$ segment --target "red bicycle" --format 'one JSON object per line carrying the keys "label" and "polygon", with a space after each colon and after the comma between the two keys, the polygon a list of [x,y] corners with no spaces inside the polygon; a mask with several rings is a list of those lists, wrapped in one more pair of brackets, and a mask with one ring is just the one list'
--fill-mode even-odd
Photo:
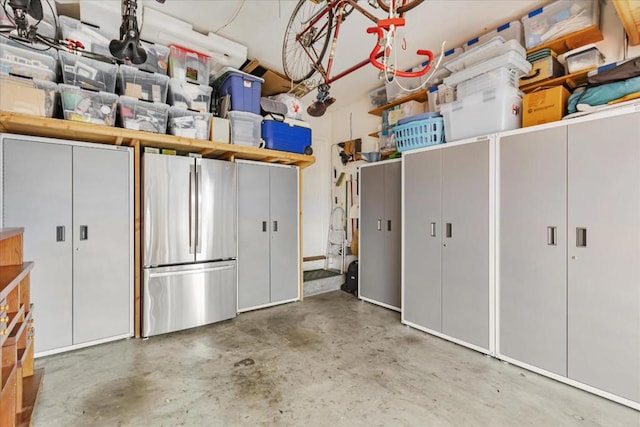
{"label": "red bicycle", "polygon": [[[368,0],[368,5],[373,9],[381,9],[389,15],[386,19],[380,19],[358,4],[358,0],[300,0],[293,12],[286,29],[283,45],[283,67],[286,75],[295,85],[312,77],[315,73],[319,73],[321,77],[316,100],[307,110],[311,116],[321,116],[335,100],[329,94],[330,84],[370,63],[388,75],[403,77],[412,77],[421,76],[427,73],[433,60],[433,54],[426,50],[418,50],[417,53],[428,57],[427,65],[418,72],[404,72],[395,70],[389,60],[391,44],[396,28],[404,25],[403,15],[423,2],[425,0]],[[334,76],[331,74],[336,47],[341,25],[354,10],[360,13],[376,25],[366,31],[377,35],[377,42],[368,58]],[[332,43],[326,66],[322,64],[328,49],[330,41]],[[382,57],[382,62],[377,60]]]}

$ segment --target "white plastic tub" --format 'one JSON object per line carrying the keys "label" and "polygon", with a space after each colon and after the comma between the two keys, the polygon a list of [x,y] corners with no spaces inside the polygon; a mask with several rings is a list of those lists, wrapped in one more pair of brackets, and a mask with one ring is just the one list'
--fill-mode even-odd
{"label": "white plastic tub", "polygon": [[460,83],[499,68],[507,68],[515,70],[518,76],[527,75],[533,66],[526,59],[514,51],[510,51],[495,58],[488,59],[473,66],[452,74],[448,77],[444,79],[444,83],[451,87],[455,87]]}
{"label": "white plastic tub", "polygon": [[516,89],[518,88],[518,76],[516,72],[508,68],[499,68],[465,81],[459,84],[456,89],[456,99],[459,100],[463,99],[476,93],[491,90],[496,90],[509,87]]}
{"label": "white plastic tub", "polygon": [[241,111],[229,111],[228,116],[231,126],[231,144],[246,145],[258,147],[262,145],[261,130],[262,117],[253,113]]}
{"label": "white plastic tub", "polygon": [[183,137],[197,139],[206,140],[210,140],[210,128],[212,115],[209,113],[203,113],[184,109],[177,107],[170,107],[168,117],[168,129],[170,134]]}
{"label": "white plastic tub", "polygon": [[522,99],[518,90],[514,88],[505,88],[497,90],[491,90],[474,94],[462,100],[440,106],[444,120],[445,136],[447,142],[498,132],[520,128],[522,121]]}
{"label": "white plastic tub", "polygon": [[566,35],[598,24],[599,10],[599,5],[598,0],[560,0],[532,11],[521,19],[524,27],[525,44],[527,49],[531,49],[535,47]]}
{"label": "white plastic tub", "polygon": [[458,72],[482,62],[502,55],[511,51],[513,51],[523,58],[526,57],[526,52],[522,45],[515,40],[510,40],[504,43],[500,37],[496,37],[465,52],[454,59],[446,63],[445,66],[450,72]]}
{"label": "white plastic tub", "polygon": [[573,73],[588,69],[597,67],[603,64],[605,60],[605,58],[596,46],[590,46],[592,47],[575,49],[565,54],[564,59],[566,61],[568,72]]}

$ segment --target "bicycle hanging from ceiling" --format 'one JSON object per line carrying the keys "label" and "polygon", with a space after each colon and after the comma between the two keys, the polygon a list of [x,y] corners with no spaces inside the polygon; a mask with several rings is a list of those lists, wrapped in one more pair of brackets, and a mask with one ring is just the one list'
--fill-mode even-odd
{"label": "bicycle hanging from ceiling", "polygon": [[[425,75],[431,67],[433,60],[433,52],[426,50],[418,50],[416,54],[427,56],[428,60],[421,70],[413,72],[395,70],[393,54],[397,28],[405,25],[404,14],[422,3],[425,0],[368,0],[368,6],[373,9],[382,9],[387,15],[384,19],[380,19],[360,5],[357,0],[300,0],[293,11],[285,32],[282,55],[285,74],[295,85],[307,81],[317,72],[320,76],[320,81],[317,85],[318,92],[315,100],[306,111],[312,116],[322,116],[326,110],[335,100],[329,93],[331,83],[346,76],[370,63],[380,70],[381,75],[389,82],[396,77],[417,77]],[[353,11],[357,11],[376,25],[368,28],[366,32],[377,35],[377,41],[368,58],[341,72],[332,76],[332,67],[341,25]],[[331,41],[331,47],[326,64],[322,64]]]}

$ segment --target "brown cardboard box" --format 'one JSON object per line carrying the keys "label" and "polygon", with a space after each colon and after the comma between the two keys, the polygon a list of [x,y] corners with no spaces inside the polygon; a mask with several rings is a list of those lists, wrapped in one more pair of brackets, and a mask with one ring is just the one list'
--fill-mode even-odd
{"label": "brown cardboard box", "polygon": [[548,89],[532,92],[524,95],[523,100],[523,127],[526,127],[561,120],[565,112],[568,99],[570,95],[568,91],[562,86],[556,86]]}
{"label": "brown cardboard box", "polygon": [[289,92],[292,88],[292,83],[283,75],[265,66],[260,64],[258,60],[252,60],[243,67],[241,71],[245,72],[264,79],[261,89],[261,96],[270,96]]}

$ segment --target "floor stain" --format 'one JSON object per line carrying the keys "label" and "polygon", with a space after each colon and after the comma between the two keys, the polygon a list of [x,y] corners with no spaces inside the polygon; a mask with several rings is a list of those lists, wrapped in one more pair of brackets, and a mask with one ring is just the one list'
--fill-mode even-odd
{"label": "floor stain", "polygon": [[291,330],[286,333],[286,337],[288,341],[290,347],[297,349],[304,350],[314,350],[320,347],[320,346],[324,341],[320,335],[308,329],[300,328],[296,328]]}
{"label": "floor stain", "polygon": [[255,362],[254,360],[250,358],[245,358],[247,359],[244,359],[235,363],[234,366],[235,367],[239,367],[244,366],[242,367],[250,366],[255,364]]}
{"label": "floor stain", "polygon": [[83,415],[93,417],[98,419],[111,416],[116,411],[121,420],[125,420],[138,414],[142,407],[149,402],[155,394],[150,388],[151,381],[147,378],[151,373],[144,373],[144,374],[124,378],[120,378],[110,381],[95,389],[95,392],[89,394],[83,399],[82,408]]}
{"label": "floor stain", "polygon": [[247,366],[247,369],[238,369],[233,372],[233,381],[236,387],[239,398],[245,400],[256,400],[266,402],[270,407],[274,407],[282,402],[282,394],[279,389],[275,378],[277,370],[275,366],[270,366],[267,364],[254,365]]}

